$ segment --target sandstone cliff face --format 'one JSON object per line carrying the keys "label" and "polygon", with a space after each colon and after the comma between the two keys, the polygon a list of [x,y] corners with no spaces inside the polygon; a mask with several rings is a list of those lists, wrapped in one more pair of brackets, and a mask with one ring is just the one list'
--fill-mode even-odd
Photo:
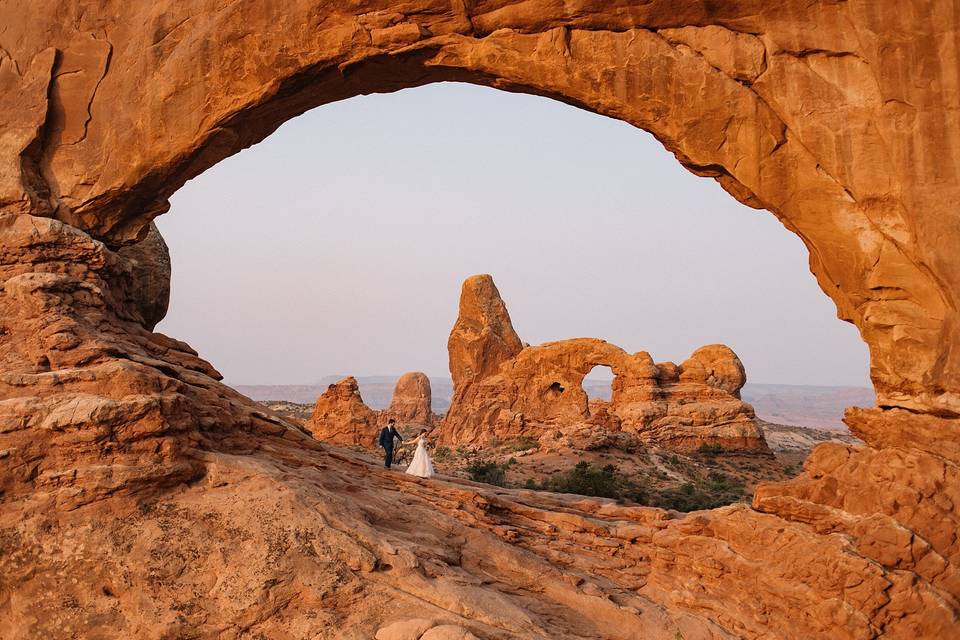
{"label": "sandstone cliff face", "polygon": [[365,405],[361,397],[357,380],[350,376],[333,384],[317,399],[312,416],[306,425],[315,438],[333,443],[371,448],[376,446],[378,427],[378,413]]}
{"label": "sandstone cliff face", "polygon": [[[685,452],[707,445],[738,451],[769,453],[761,430],[756,422],[752,408],[738,397],[746,378],[742,364],[730,348],[720,344],[702,347],[680,366],[671,363],[655,364],[647,352],[632,354],[599,339],[581,338],[523,347],[513,328],[499,293],[489,275],[471,277],[464,282],[458,318],[449,339],[451,373],[457,372],[452,403],[439,432],[440,441],[449,444],[478,443],[522,437],[540,438],[560,428],[587,422],[599,429],[634,432],[645,441]],[[609,366],[614,374],[611,402],[591,406],[582,387],[583,378],[596,366]],[[505,352],[501,335],[511,336],[520,348]]]}
{"label": "sandstone cliff face", "polygon": [[380,413],[379,419],[381,424],[392,418],[396,420],[399,425],[408,425],[428,428],[433,426],[436,418],[432,411],[432,397],[430,381],[426,374],[419,372],[409,372],[404,374],[398,379],[389,407]]}
{"label": "sandstone cliff face", "polygon": [[[366,638],[400,619],[430,617],[466,628],[479,638],[945,638],[958,636],[960,488],[960,259],[958,147],[960,143],[955,6],[947,0],[655,2],[346,3],[337,1],[132,3],[50,0],[0,2],[0,542],[0,637],[217,637]],[[406,479],[316,442],[218,382],[219,374],[185,344],[147,330],[133,266],[112,249],[138,240],[180,185],[309,108],[362,93],[395,90],[441,80],[467,81],[557,98],[649,130],[692,172],[715,178],[733,197],[774,214],[810,249],[810,267],[842,318],[855,323],[868,346],[879,408],[847,412],[847,422],[867,446],[821,445],[795,481],[761,487],[751,508],[739,506],[681,516],[653,509],[626,509],[606,502]]]}

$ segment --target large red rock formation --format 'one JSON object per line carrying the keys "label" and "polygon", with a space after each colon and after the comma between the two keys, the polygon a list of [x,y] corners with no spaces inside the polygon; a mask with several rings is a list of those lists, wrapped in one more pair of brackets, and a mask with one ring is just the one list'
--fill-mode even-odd
{"label": "large red rock formation", "polygon": [[[153,3],[77,0],[0,1],[0,537],[0,636],[5,638],[128,637],[213,637],[368,638],[401,619],[425,618],[462,627],[480,638],[947,638],[959,635],[960,502],[960,258],[960,205],[957,13],[949,0],[654,2],[527,1],[390,3],[319,0]],[[143,238],[181,184],[311,107],[363,93],[394,90],[442,80],[468,81],[560,99],[647,129],[694,173],[713,177],[738,200],[772,212],[810,248],[810,267],[842,318],[856,324],[869,348],[878,407],[848,412],[847,421],[866,446],[821,445],[796,480],[758,489],[754,504],[680,516],[653,509],[626,509],[607,502],[406,479],[316,442],[220,383],[218,373],[184,344],[148,330],[133,265],[113,249]]]}
{"label": "large red rock formation", "polygon": [[505,305],[490,275],[477,275],[469,278],[463,283],[459,305],[460,312],[448,341],[449,368],[455,389],[467,383],[481,380],[497,372],[501,364],[515,357],[524,347],[514,329]]}
{"label": "large red rock formation", "polygon": [[[500,295],[489,274],[469,278],[463,283],[458,318],[449,338],[450,368],[455,383],[453,399],[441,427],[440,441],[450,444],[478,443],[522,437],[540,438],[559,427],[589,422],[599,428],[637,433],[643,440],[681,451],[694,450],[705,444],[732,450],[769,453],[752,408],[741,400],[738,393],[747,379],[737,354],[722,344],[702,347],[680,366],[671,363],[655,364],[647,352],[631,354],[602,340],[581,338],[523,347],[513,328]],[[609,366],[614,374],[611,402],[591,405],[582,386],[583,379],[596,366]],[[503,336],[510,336],[510,348],[505,350]]]}
{"label": "large red rock formation", "polygon": [[430,381],[426,374],[419,372],[409,372],[402,375],[397,381],[389,407],[380,413],[381,424],[390,418],[395,419],[399,425],[407,425],[423,427],[432,427],[436,418],[432,411],[432,397]]}
{"label": "large red rock formation", "polygon": [[317,401],[310,419],[306,425],[315,438],[334,443],[371,448],[376,447],[378,431],[378,412],[372,410],[363,402],[357,381],[354,377],[349,376],[329,386]]}

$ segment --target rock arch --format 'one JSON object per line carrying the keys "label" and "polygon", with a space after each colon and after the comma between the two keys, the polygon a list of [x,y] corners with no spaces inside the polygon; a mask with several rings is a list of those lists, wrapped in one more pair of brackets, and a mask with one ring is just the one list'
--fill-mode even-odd
{"label": "rock arch", "polygon": [[142,236],[150,219],[167,208],[167,196],[216,161],[264,138],[284,121],[312,107],[365,92],[390,91],[434,81],[460,80],[550,96],[652,131],[692,172],[714,177],[741,202],[770,210],[808,245],[812,269],[842,318],[856,323],[871,349],[872,373],[881,405],[956,415],[960,368],[955,348],[957,267],[938,250],[955,231],[948,215],[957,193],[951,141],[955,122],[935,112],[949,96],[900,79],[927,75],[938,86],[949,74],[933,49],[913,40],[885,47],[899,28],[917,33],[951,21],[945,1],[919,12],[889,4],[871,12],[867,4],[726,2],[722,8],[699,2],[600,5],[578,1],[561,10],[534,2],[467,3],[457,8],[429,2],[415,8],[300,1],[271,9],[240,2],[217,10],[215,2],[125,9],[122,23],[107,5],[96,10],[54,1],[39,4],[33,21],[12,20],[4,41],[9,128],[17,133],[8,148],[10,173],[0,195],[9,208],[56,217],[116,245]]}
{"label": "rock arch", "polygon": [[[453,79],[544,95],[632,123],[653,133],[690,171],[715,178],[740,201],[770,211],[805,241],[818,283],[868,343],[879,408],[849,411],[847,420],[869,447],[821,446],[798,481],[759,489],[753,509],[731,508],[675,520],[664,514],[555,503],[525,510],[501,495],[439,490],[449,502],[468,502],[471,550],[575,587],[522,586],[557,604],[579,632],[616,622],[618,633],[673,637],[675,628],[705,637],[776,634],[810,637],[949,635],[957,629],[960,372],[957,313],[960,180],[956,18],[950,1],[674,2],[504,0],[406,3],[298,0],[274,4],[201,0],[172,4],[42,0],[25,17],[16,0],[0,2],[0,232],[0,324],[0,407],[4,522],[17,521],[18,553],[4,558],[4,591],[38,594],[3,604],[9,614],[43,621],[54,610],[80,626],[96,624],[51,598],[54,562],[85,529],[67,510],[112,514],[155,499],[168,511],[142,511],[143,535],[157,553],[205,550],[228,534],[218,528],[201,540],[188,525],[175,544],[154,530],[203,521],[204,487],[247,486],[232,456],[243,454],[282,495],[289,489],[356,534],[348,539],[304,525],[357,587],[383,594],[366,575],[389,564],[408,577],[425,562],[445,586],[388,576],[392,589],[411,589],[452,616],[451,598],[467,589],[453,578],[480,568],[454,567],[415,545],[395,557],[382,547],[370,514],[390,511],[376,494],[343,502],[332,474],[319,473],[310,441],[217,382],[218,374],[186,345],[149,331],[135,267],[114,249],[143,237],[176,188],[218,161],[262,139],[287,119],[319,104],[363,93]],[[91,585],[112,571],[137,583],[136,553],[89,532],[105,551],[74,561]],[[552,633],[548,618],[492,617],[491,592],[473,591],[476,632]],[[550,508],[563,508],[595,537],[558,534],[552,544],[574,554],[570,566],[542,559]],[[96,596],[73,589],[88,611],[110,611],[119,634],[134,630],[136,604],[108,601],[120,587],[101,584]],[[293,615],[305,592],[276,577],[275,559],[249,569],[224,569],[239,585],[270,576]],[[268,493],[233,495],[209,513],[235,517]],[[247,539],[278,540],[276,524],[246,523]],[[458,514],[426,514],[423,525],[449,532]],[[154,592],[161,604],[188,597],[192,570],[185,568],[179,594]],[[303,502],[263,500],[297,523]],[[320,449],[321,467],[350,468],[351,458]],[[759,580],[768,590],[745,604],[733,595]],[[214,620],[224,615],[207,595],[190,601]],[[412,485],[398,490],[419,504],[438,500]],[[168,632],[179,624],[160,607],[151,621]],[[519,586],[518,573],[493,565],[481,568]],[[278,630],[283,620],[253,615],[248,624]],[[398,492],[391,479],[370,474],[371,485]],[[621,540],[613,566],[603,552],[610,540]],[[348,611],[340,624],[370,625]],[[820,612],[816,618],[796,616],[807,604]],[[39,621],[20,636],[48,632]],[[44,512],[61,514],[52,530]],[[526,550],[511,553],[499,538]],[[763,554],[776,541],[776,559]]]}

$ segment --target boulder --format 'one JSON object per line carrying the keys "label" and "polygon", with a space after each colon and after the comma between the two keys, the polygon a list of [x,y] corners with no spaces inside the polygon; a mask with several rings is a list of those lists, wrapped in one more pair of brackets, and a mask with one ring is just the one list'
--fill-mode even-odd
{"label": "boulder", "polygon": [[440,625],[430,629],[420,637],[420,640],[479,640],[474,634],[461,626],[460,625]]}
{"label": "boulder", "polygon": [[130,288],[142,317],[144,326],[151,330],[165,317],[169,306],[171,269],[171,261],[168,247],[155,224],[151,223],[145,238],[139,242],[122,248],[117,252],[119,256],[129,262],[132,280]]}
{"label": "boulder", "polygon": [[411,372],[403,374],[398,380],[389,407],[380,413],[380,422],[384,423],[391,418],[395,419],[399,425],[407,425],[430,428],[434,424],[436,417],[432,411],[432,403],[431,384],[427,375],[421,372]]}

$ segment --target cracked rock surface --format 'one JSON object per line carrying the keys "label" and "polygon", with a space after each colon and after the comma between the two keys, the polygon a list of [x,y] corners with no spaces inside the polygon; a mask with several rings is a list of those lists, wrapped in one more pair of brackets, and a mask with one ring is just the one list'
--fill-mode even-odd
{"label": "cracked rock surface", "polygon": [[[371,638],[402,621],[429,620],[422,636],[496,638],[945,638],[959,636],[960,349],[958,345],[960,100],[954,3],[945,0],[623,1],[484,0],[467,2],[185,0],[177,3],[74,0],[0,1],[0,549],[0,636],[5,638],[132,637],[210,637]],[[186,344],[147,329],[161,309],[143,304],[143,265],[117,249],[148,238],[149,224],[183,183],[311,107],[367,92],[390,91],[442,80],[464,81],[555,98],[648,129],[688,170],[713,178],[741,202],[768,210],[805,243],[817,282],[869,345],[877,407],[849,410],[846,421],[865,445],[818,446],[797,479],[759,487],[753,504],[685,515],[568,496],[501,490],[442,479],[426,482],[383,471],[362,456],[321,444],[219,382],[219,374]]]}

